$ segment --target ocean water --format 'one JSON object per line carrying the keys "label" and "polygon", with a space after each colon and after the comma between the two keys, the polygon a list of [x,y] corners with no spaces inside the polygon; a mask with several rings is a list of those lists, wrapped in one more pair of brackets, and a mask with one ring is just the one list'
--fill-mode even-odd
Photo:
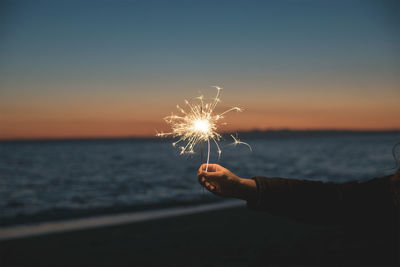
{"label": "ocean water", "polygon": [[[181,156],[171,144],[170,139],[112,139],[106,140],[25,141],[13,142],[0,142],[0,221],[22,215],[33,215],[60,209],[64,211],[88,210],[120,206],[135,206],[162,203],[210,200],[215,202],[220,199],[203,190],[197,181],[196,173],[202,161],[200,153]],[[220,144],[223,151],[219,160],[214,146],[212,147],[211,162],[221,164],[241,177],[261,176],[294,178],[338,182],[344,182],[352,180],[364,180],[393,173],[395,164],[391,151],[394,144],[400,141],[400,133],[316,134],[267,135],[247,136],[241,138],[252,146],[252,152],[244,145],[233,147],[228,139]]]}

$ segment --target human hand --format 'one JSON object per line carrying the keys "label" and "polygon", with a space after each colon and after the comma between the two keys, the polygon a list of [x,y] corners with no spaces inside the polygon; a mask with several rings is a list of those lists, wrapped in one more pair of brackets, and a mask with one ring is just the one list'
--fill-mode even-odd
{"label": "human hand", "polygon": [[208,168],[206,173],[206,164],[202,164],[199,169],[198,174],[198,180],[206,189],[215,194],[224,197],[232,197],[241,199],[246,200],[254,200],[257,196],[257,190],[256,185],[254,180],[241,178],[237,176],[231,172],[227,169],[217,164],[208,164]]}

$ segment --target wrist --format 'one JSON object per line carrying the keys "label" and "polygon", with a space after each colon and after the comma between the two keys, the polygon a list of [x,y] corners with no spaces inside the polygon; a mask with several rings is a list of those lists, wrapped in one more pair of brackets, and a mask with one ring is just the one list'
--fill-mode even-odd
{"label": "wrist", "polygon": [[243,178],[239,178],[239,184],[240,184],[237,198],[239,198],[246,201],[256,201],[257,197],[257,186],[254,180],[252,179]]}

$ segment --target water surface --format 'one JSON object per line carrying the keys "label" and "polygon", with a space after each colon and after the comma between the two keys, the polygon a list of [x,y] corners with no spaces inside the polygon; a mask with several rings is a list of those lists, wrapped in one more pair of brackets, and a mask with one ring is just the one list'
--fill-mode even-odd
{"label": "water surface", "polygon": [[[181,156],[167,139],[112,139],[106,140],[25,141],[15,142],[0,142],[0,219],[12,218],[18,215],[32,215],[47,211],[62,210],[66,213],[78,210],[88,210],[111,207],[147,205],[159,203],[218,200],[202,190],[197,181],[196,173],[201,161],[201,155]],[[278,136],[247,136],[243,141],[250,143],[254,151],[250,152],[246,146],[233,147],[228,141],[222,142],[222,157],[218,160],[214,147],[211,156],[211,162],[217,162],[242,177],[262,176],[307,179],[337,182],[344,182],[352,180],[363,180],[390,174],[395,164],[391,152],[393,145],[400,140],[400,133],[333,134],[321,134]]]}

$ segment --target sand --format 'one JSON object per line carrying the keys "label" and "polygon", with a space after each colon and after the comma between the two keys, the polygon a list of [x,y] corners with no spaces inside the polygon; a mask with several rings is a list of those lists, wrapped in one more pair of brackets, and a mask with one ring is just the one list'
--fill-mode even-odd
{"label": "sand", "polygon": [[0,242],[0,266],[265,266],[338,265],[381,265],[382,259],[373,255],[373,249],[361,240],[350,240],[344,236],[342,227],[336,225],[324,226],[300,223],[292,220],[273,216],[264,212],[253,211],[245,207],[238,207],[212,211],[120,225],[43,235]]}

